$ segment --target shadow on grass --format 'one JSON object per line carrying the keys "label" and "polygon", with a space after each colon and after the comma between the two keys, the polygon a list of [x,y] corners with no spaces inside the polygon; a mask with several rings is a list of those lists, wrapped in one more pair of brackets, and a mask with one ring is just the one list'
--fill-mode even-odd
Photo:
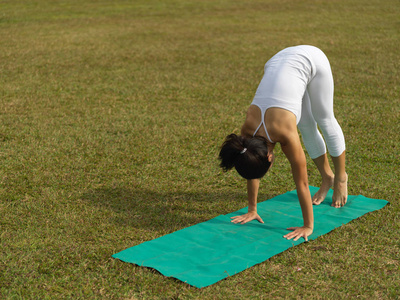
{"label": "shadow on grass", "polygon": [[82,195],[81,199],[88,202],[93,205],[110,210],[113,213],[110,219],[120,226],[128,226],[140,229],[151,229],[157,231],[170,232],[206,221],[219,215],[230,213],[246,206],[246,193],[202,192],[191,193],[157,192],[148,190],[132,189],[121,187],[115,188],[102,188],[90,190]]}

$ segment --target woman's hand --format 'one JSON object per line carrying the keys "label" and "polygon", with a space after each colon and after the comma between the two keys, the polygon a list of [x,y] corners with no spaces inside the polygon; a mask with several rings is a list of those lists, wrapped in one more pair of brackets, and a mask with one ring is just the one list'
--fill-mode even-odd
{"label": "woman's hand", "polygon": [[249,212],[243,215],[231,217],[232,221],[230,222],[236,223],[234,224],[239,223],[244,224],[250,221],[255,220],[259,221],[260,223],[264,223],[264,222],[261,217],[256,213],[258,212]]}
{"label": "woman's hand", "polygon": [[289,240],[293,238],[294,238],[294,241],[296,241],[300,238],[302,237],[306,240],[304,241],[308,241],[308,236],[309,236],[313,233],[313,229],[304,226],[302,227],[291,227],[286,229],[288,230],[292,230],[292,232],[288,233],[283,237]]}

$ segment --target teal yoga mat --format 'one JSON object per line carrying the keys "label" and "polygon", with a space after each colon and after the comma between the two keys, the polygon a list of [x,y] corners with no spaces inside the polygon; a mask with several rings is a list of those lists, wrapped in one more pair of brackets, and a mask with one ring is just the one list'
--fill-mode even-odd
{"label": "teal yoga mat", "polygon": [[[304,238],[298,241],[288,240],[282,237],[288,232],[286,228],[294,226],[302,226],[303,222],[296,191],[291,191],[258,204],[258,213],[266,223],[262,224],[257,221],[252,221],[243,225],[231,223],[230,217],[246,213],[247,207],[232,213],[218,216],[210,220],[175,232],[130,248],[113,255],[114,258],[140,266],[154,268],[167,277],[174,277],[193,286],[200,288],[208,286],[262,262],[277,254],[282,252],[289,248],[304,242]],[[346,206],[339,208],[330,207],[333,190],[328,193],[326,200],[318,206],[314,206],[314,231],[308,240],[312,240],[337,228],[367,213],[383,208],[389,201],[374,199],[370,199],[363,196],[349,196]],[[310,186],[312,196],[318,189]]]}

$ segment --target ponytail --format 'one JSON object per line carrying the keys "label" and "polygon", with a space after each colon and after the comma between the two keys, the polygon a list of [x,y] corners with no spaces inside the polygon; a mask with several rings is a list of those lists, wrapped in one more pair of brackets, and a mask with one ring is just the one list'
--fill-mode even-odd
{"label": "ponytail", "polygon": [[225,172],[231,169],[235,166],[235,162],[238,156],[245,153],[247,149],[245,146],[245,138],[241,136],[237,136],[236,134],[229,134],[226,138],[221,148],[219,155],[220,162],[220,166]]}

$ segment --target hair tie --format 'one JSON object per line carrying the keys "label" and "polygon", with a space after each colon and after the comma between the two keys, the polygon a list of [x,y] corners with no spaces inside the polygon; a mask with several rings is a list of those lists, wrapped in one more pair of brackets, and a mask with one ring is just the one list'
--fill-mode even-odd
{"label": "hair tie", "polygon": [[240,154],[244,154],[247,150],[247,148],[244,148],[240,153]]}

